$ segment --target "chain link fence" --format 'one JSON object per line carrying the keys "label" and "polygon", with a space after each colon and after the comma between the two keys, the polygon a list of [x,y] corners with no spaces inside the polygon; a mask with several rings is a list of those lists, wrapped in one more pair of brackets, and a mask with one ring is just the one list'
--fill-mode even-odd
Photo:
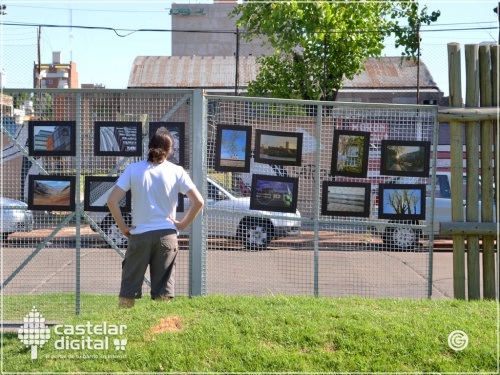
{"label": "chain link fence", "polygon": [[[34,103],[30,120],[19,123],[12,117],[2,117],[2,155],[1,166],[2,188],[2,288],[7,315],[19,305],[41,307],[50,305],[53,312],[87,308],[85,296],[92,294],[117,294],[119,290],[122,260],[126,245],[104,203],[112,183],[100,191],[100,199],[94,198],[103,182],[95,179],[117,176],[131,163],[141,160],[147,146],[150,123],[181,124],[185,144],[192,144],[191,130],[192,116],[190,108],[191,92],[178,92],[102,91],[97,93],[84,90],[10,91],[15,98],[29,93]],[[179,294],[188,294],[189,282],[189,253],[186,240],[180,242],[181,251],[177,261],[176,289]],[[59,156],[63,153],[48,140],[58,134],[58,125],[69,130],[74,140],[69,149],[70,156]],[[123,156],[125,149],[123,130],[130,126],[140,132],[132,134],[134,145],[138,145],[138,156]],[[104,144],[104,129],[113,129],[112,140],[119,149],[113,156],[112,145]],[[192,173],[190,147],[185,149],[183,162],[186,169]],[[61,186],[71,191],[62,201],[56,201],[59,192],[64,191]],[[149,270],[144,281],[143,294],[149,293]],[[27,211],[27,202],[34,207]],[[102,144],[100,153],[96,143]],[[87,204],[91,206],[88,211],[84,209]],[[130,213],[124,213],[127,217],[131,220]]]}
{"label": "chain link fence", "polygon": [[[249,235],[244,232],[234,240],[208,242],[207,265],[207,292],[229,294],[299,294],[337,297],[354,296],[377,297],[407,297],[424,298],[431,294],[428,288],[430,255],[428,243],[432,238],[432,223],[412,220],[380,220],[378,211],[381,200],[380,185],[386,183],[433,185],[430,176],[420,178],[385,176],[381,174],[382,143],[387,140],[405,141],[414,140],[435,143],[436,128],[434,109],[422,107],[395,108],[390,106],[351,104],[309,104],[305,102],[217,98],[210,96],[208,103],[208,131],[207,169],[209,177],[228,187],[233,194],[242,197],[233,201],[234,208],[229,212],[221,209],[225,201],[209,203],[204,212],[208,231],[212,232],[217,223],[227,221],[227,216],[247,211],[248,198],[259,201],[258,178],[272,180],[276,177],[297,181],[297,216],[278,212],[257,215],[247,230],[272,236],[279,222],[288,221],[288,234],[272,240],[264,250],[246,245]],[[252,153],[250,173],[217,173],[218,132],[235,124],[251,127]],[[332,156],[339,152],[335,133],[365,132],[370,134],[366,172],[363,177],[332,176]],[[263,136],[257,137],[257,133],[272,135],[288,132],[299,134],[302,139],[301,163],[291,166],[269,160],[265,163],[255,162],[265,147]],[[359,186],[367,188],[364,208],[354,209],[355,200],[352,196]],[[397,240],[397,234],[408,230],[418,234],[418,246],[411,238],[409,243]],[[401,273],[401,261],[406,263],[407,269]],[[430,204],[426,209],[428,217],[432,217]]]}
{"label": "chain link fence", "polygon": [[[200,91],[156,90],[9,90],[15,99],[29,92],[34,102],[30,121],[20,123],[7,116],[1,117],[2,131],[2,288],[6,320],[35,306],[49,315],[88,309],[87,296],[118,294],[122,262],[126,247],[107,211],[87,207],[103,205],[95,195],[104,197],[109,181],[101,178],[117,177],[127,165],[144,157],[152,125],[161,121],[178,133],[179,150],[184,156],[183,164],[202,192],[207,205],[191,232],[180,234],[181,250],[177,261],[176,290],[177,295],[206,294],[244,294],[248,295],[291,294],[297,295],[428,298],[431,294],[432,218],[432,205],[424,203],[433,197],[433,182],[428,170],[421,177],[381,172],[385,141],[427,144],[425,163],[434,167],[437,130],[435,107],[332,103],[209,96],[201,97]],[[387,202],[394,185],[419,194],[419,220],[406,215],[381,218],[383,200]],[[59,133],[57,126],[74,130],[75,140],[69,155],[60,155],[50,138]],[[269,144],[274,136],[279,138],[274,150],[295,149],[300,138],[301,148],[293,156],[269,154]],[[240,131],[248,138],[243,157],[240,145],[232,135]],[[118,144],[118,153],[113,155],[112,146],[103,146],[109,134],[102,129],[112,128],[111,144]],[[124,154],[132,139],[139,152],[134,156]],[[342,173],[335,169],[361,166],[362,171]],[[53,200],[63,191],[66,198],[59,207]],[[142,294],[149,294],[149,276],[147,272]],[[187,202],[182,201],[178,216],[187,210]],[[140,130],[135,135],[128,132],[132,128]]]}

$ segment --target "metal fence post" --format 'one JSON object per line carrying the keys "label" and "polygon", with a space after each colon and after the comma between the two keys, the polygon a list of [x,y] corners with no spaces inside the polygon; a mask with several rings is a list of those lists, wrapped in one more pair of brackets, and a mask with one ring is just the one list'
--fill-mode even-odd
{"label": "metal fence post", "polygon": [[75,252],[75,283],[76,281],[75,290],[75,314],[79,316],[81,307],[81,227],[82,206],[81,197],[81,161],[82,163],[81,151],[81,93],[77,93],[76,96],[76,204],[76,219],[75,228],[76,232],[75,235],[76,239]]}
{"label": "metal fence post", "polygon": [[316,143],[316,155],[315,159],[317,167],[316,169],[314,189],[314,196],[318,199],[315,199],[314,214],[314,296],[319,297],[319,228],[320,204],[321,200],[320,195],[320,174],[321,136],[321,132],[323,117],[322,119],[323,109],[323,105],[318,103],[317,108],[316,135],[317,142]]}
{"label": "metal fence post", "polygon": [[[192,159],[191,163],[192,171],[192,178],[194,183],[201,192],[206,191],[206,167],[204,151],[207,141],[207,129],[205,113],[205,101],[202,90],[194,90],[191,109],[192,119]],[[203,212],[192,222],[191,232],[189,241],[190,259],[190,275],[189,296],[199,296],[205,294],[206,254],[205,248],[206,246],[203,216]]]}

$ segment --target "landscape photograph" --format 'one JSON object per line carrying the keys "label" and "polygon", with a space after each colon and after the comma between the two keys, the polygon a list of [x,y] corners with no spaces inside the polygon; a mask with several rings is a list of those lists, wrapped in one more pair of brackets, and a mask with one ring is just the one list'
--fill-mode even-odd
{"label": "landscape photograph", "polygon": [[30,191],[28,204],[31,209],[59,210],[64,211],[74,210],[75,202],[74,192],[75,178],[70,176],[38,176],[30,175],[29,184]]}
{"label": "landscape photograph", "polygon": [[430,142],[393,141],[387,140],[382,140],[381,169],[381,173],[387,175],[417,176],[425,177],[429,176]]}
{"label": "landscape photograph", "polygon": [[395,184],[379,184],[379,218],[390,219],[425,219],[425,185],[398,184],[396,188]]}
{"label": "landscape photograph", "polygon": [[257,129],[256,132],[256,147],[255,160],[258,162],[263,163],[283,165],[301,165],[302,141],[303,134],[290,132],[265,131]]}
{"label": "landscape photograph", "polygon": [[251,128],[246,126],[220,125],[217,130],[216,170],[223,171],[248,172],[250,167]]}
{"label": "landscape photograph", "polygon": [[367,183],[349,183],[323,181],[322,215],[341,216],[352,216],[367,217],[369,216],[370,194],[370,188],[371,184]]}

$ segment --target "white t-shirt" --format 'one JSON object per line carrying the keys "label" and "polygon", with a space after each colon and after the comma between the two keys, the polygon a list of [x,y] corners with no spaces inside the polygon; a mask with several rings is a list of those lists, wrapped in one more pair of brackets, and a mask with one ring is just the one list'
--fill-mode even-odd
{"label": "white t-shirt", "polygon": [[132,209],[133,225],[137,227],[129,233],[136,234],[161,229],[176,229],[175,225],[169,220],[169,216],[175,217],[178,197],[179,193],[185,194],[195,186],[191,179],[182,167],[167,161],[157,165],[144,160],[127,166],[124,172],[117,180],[117,186],[127,192],[131,188],[132,200]]}

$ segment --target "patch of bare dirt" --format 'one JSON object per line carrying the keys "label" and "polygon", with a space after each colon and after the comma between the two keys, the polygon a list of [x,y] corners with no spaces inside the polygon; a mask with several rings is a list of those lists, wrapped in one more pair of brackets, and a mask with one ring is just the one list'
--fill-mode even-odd
{"label": "patch of bare dirt", "polygon": [[172,317],[161,318],[160,324],[157,325],[152,328],[153,333],[172,332],[179,331],[182,329],[180,317],[174,316],[170,316]]}

